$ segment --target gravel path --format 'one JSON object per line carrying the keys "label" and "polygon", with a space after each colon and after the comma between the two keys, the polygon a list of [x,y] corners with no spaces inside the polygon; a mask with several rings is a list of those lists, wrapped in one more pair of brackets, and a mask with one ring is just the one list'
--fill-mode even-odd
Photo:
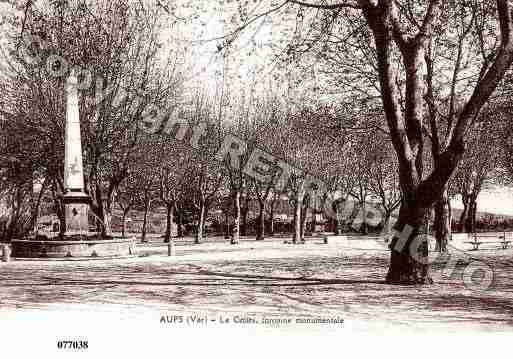
{"label": "gravel path", "polygon": [[[452,253],[460,253],[455,272],[450,278],[436,275],[447,261],[443,260],[433,264],[434,285],[419,287],[391,286],[382,282],[388,266],[388,251],[380,240],[360,238],[356,240],[335,241],[326,245],[319,239],[312,239],[303,245],[287,245],[280,239],[261,241],[245,240],[235,247],[222,240],[196,245],[185,243],[177,245],[176,257],[166,257],[167,246],[157,241],[138,246],[141,257],[117,260],[63,261],[16,261],[0,264],[0,313],[14,310],[55,310],[65,308],[96,308],[107,310],[111,307],[125,314],[136,308],[157,311],[173,311],[234,312],[273,316],[293,315],[341,317],[376,324],[422,329],[437,327],[452,330],[513,330],[513,263],[511,250],[486,250],[464,253],[457,250],[463,243],[455,243]],[[469,290],[462,281],[461,274],[465,267],[474,260],[485,262],[493,269],[495,277],[491,287],[485,291]]]}

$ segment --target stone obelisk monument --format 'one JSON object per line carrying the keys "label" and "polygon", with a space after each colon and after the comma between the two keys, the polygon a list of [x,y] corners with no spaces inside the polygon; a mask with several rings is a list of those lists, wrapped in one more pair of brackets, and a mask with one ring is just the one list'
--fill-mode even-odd
{"label": "stone obelisk monument", "polygon": [[135,255],[136,251],[135,244],[135,237],[128,238],[122,237],[104,236],[100,233],[88,233],[88,215],[90,200],[84,189],[81,137],[79,115],[79,101],[77,83],[77,77],[72,73],[66,81],[66,110],[64,172],[64,193],[62,197],[62,202],[64,209],[64,228],[61,228],[61,234],[57,240],[53,240],[55,236],[37,235],[33,238],[27,238],[11,241],[13,257],[18,258],[66,258],[73,257],[80,258],[103,257],[115,258]]}
{"label": "stone obelisk monument", "polygon": [[83,166],[79,113],[78,90],[77,86],[78,82],[77,78],[72,72],[66,82],[66,113],[65,136],[64,184],[64,192],[63,201],[65,216],[65,236],[83,234],[88,231],[88,213],[90,198],[84,191]]}

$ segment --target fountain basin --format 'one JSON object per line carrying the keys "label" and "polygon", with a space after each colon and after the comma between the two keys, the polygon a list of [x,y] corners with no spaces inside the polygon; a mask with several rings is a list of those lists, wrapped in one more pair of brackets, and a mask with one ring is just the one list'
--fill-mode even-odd
{"label": "fountain basin", "polygon": [[112,237],[112,239],[92,240],[35,240],[31,239],[15,240],[11,242],[12,257],[17,258],[31,258],[35,259],[54,258],[81,258],[116,257],[126,257],[135,255],[136,251],[135,238]]}

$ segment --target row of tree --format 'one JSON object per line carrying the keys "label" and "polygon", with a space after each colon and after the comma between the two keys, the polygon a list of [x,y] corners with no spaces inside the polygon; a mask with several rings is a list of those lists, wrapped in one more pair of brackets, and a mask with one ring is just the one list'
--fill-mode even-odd
{"label": "row of tree", "polygon": [[[461,194],[465,208],[461,222],[471,231],[476,210],[477,196],[490,176],[501,179],[511,172],[511,132],[508,71],[513,60],[513,19],[511,5],[507,0],[467,2],[366,0],[337,2],[271,1],[253,8],[249,2],[233,4],[219,0],[218,5],[230,16],[217,49],[225,60],[238,51],[244,33],[261,21],[264,27],[270,22],[291,37],[272,42],[283,71],[276,79],[287,83],[286,91],[244,91],[237,95],[226,85],[232,80],[224,75],[215,96],[200,87],[189,91],[189,105],[183,106],[183,53],[178,45],[169,53],[163,53],[161,36],[170,30],[164,26],[190,12],[190,5],[170,7],[160,1],[155,5],[119,0],[96,3],[57,1],[43,8],[30,1],[6,20],[13,30],[8,43],[14,52],[7,76],[2,80],[2,172],[14,201],[8,206],[16,215],[27,201],[33,179],[42,180],[42,187],[59,196],[62,192],[63,115],[63,76],[55,76],[63,61],[54,58],[57,54],[69,64],[91,71],[94,85],[82,89],[81,113],[87,186],[102,231],[108,232],[113,202],[125,192],[126,206],[139,195],[149,207],[156,183],[170,215],[186,203],[194,204],[200,241],[205,217],[213,202],[228,198],[235,217],[234,243],[238,242],[242,204],[254,193],[262,208],[268,197],[286,195],[294,204],[295,241],[302,240],[306,210],[318,205],[303,183],[308,173],[328,184],[326,192],[314,197],[325,200],[355,198],[364,206],[371,194],[379,198],[386,216],[399,206],[398,220],[394,227],[400,232],[408,226],[413,229],[404,248],[396,249],[397,237],[391,241],[391,265],[386,279],[391,283],[430,283],[428,264],[409,251],[429,212],[434,209],[438,248],[443,251],[450,234],[450,196]],[[279,174],[258,182],[246,175],[244,165],[257,147],[299,171],[292,171],[288,183],[280,183]],[[180,123],[162,128],[153,136],[140,129],[150,103],[155,108],[179,110]],[[237,136],[249,150],[236,157],[216,158],[215,153],[229,134]],[[35,43],[20,53],[21,41],[27,32],[49,42],[47,46]],[[46,66],[35,66],[28,54],[38,53]],[[193,19],[201,19],[203,5],[195,5]],[[11,219],[11,223],[33,223],[35,209],[27,220]],[[421,258],[428,257],[426,245],[421,246]],[[313,85],[309,93],[293,91]]]}

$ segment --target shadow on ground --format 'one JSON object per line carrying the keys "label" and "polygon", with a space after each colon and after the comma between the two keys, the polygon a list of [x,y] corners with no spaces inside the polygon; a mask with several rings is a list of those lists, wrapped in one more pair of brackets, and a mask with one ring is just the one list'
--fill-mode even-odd
{"label": "shadow on ground", "polygon": [[393,286],[385,284],[383,280],[388,264],[386,253],[373,253],[344,256],[307,256],[296,258],[270,258],[254,260],[228,260],[204,263],[194,263],[134,260],[130,262],[118,262],[112,261],[42,265],[35,263],[0,267],[0,308],[43,308],[54,303],[140,305],[159,310],[171,310],[179,308],[209,308],[266,313],[300,313],[304,315],[337,315],[361,319],[419,323],[432,322],[494,324],[513,326],[513,284],[510,258],[497,258],[494,263],[496,267],[496,281],[494,289],[486,292],[474,292],[467,290],[461,281],[454,277],[441,279],[431,286]]}

